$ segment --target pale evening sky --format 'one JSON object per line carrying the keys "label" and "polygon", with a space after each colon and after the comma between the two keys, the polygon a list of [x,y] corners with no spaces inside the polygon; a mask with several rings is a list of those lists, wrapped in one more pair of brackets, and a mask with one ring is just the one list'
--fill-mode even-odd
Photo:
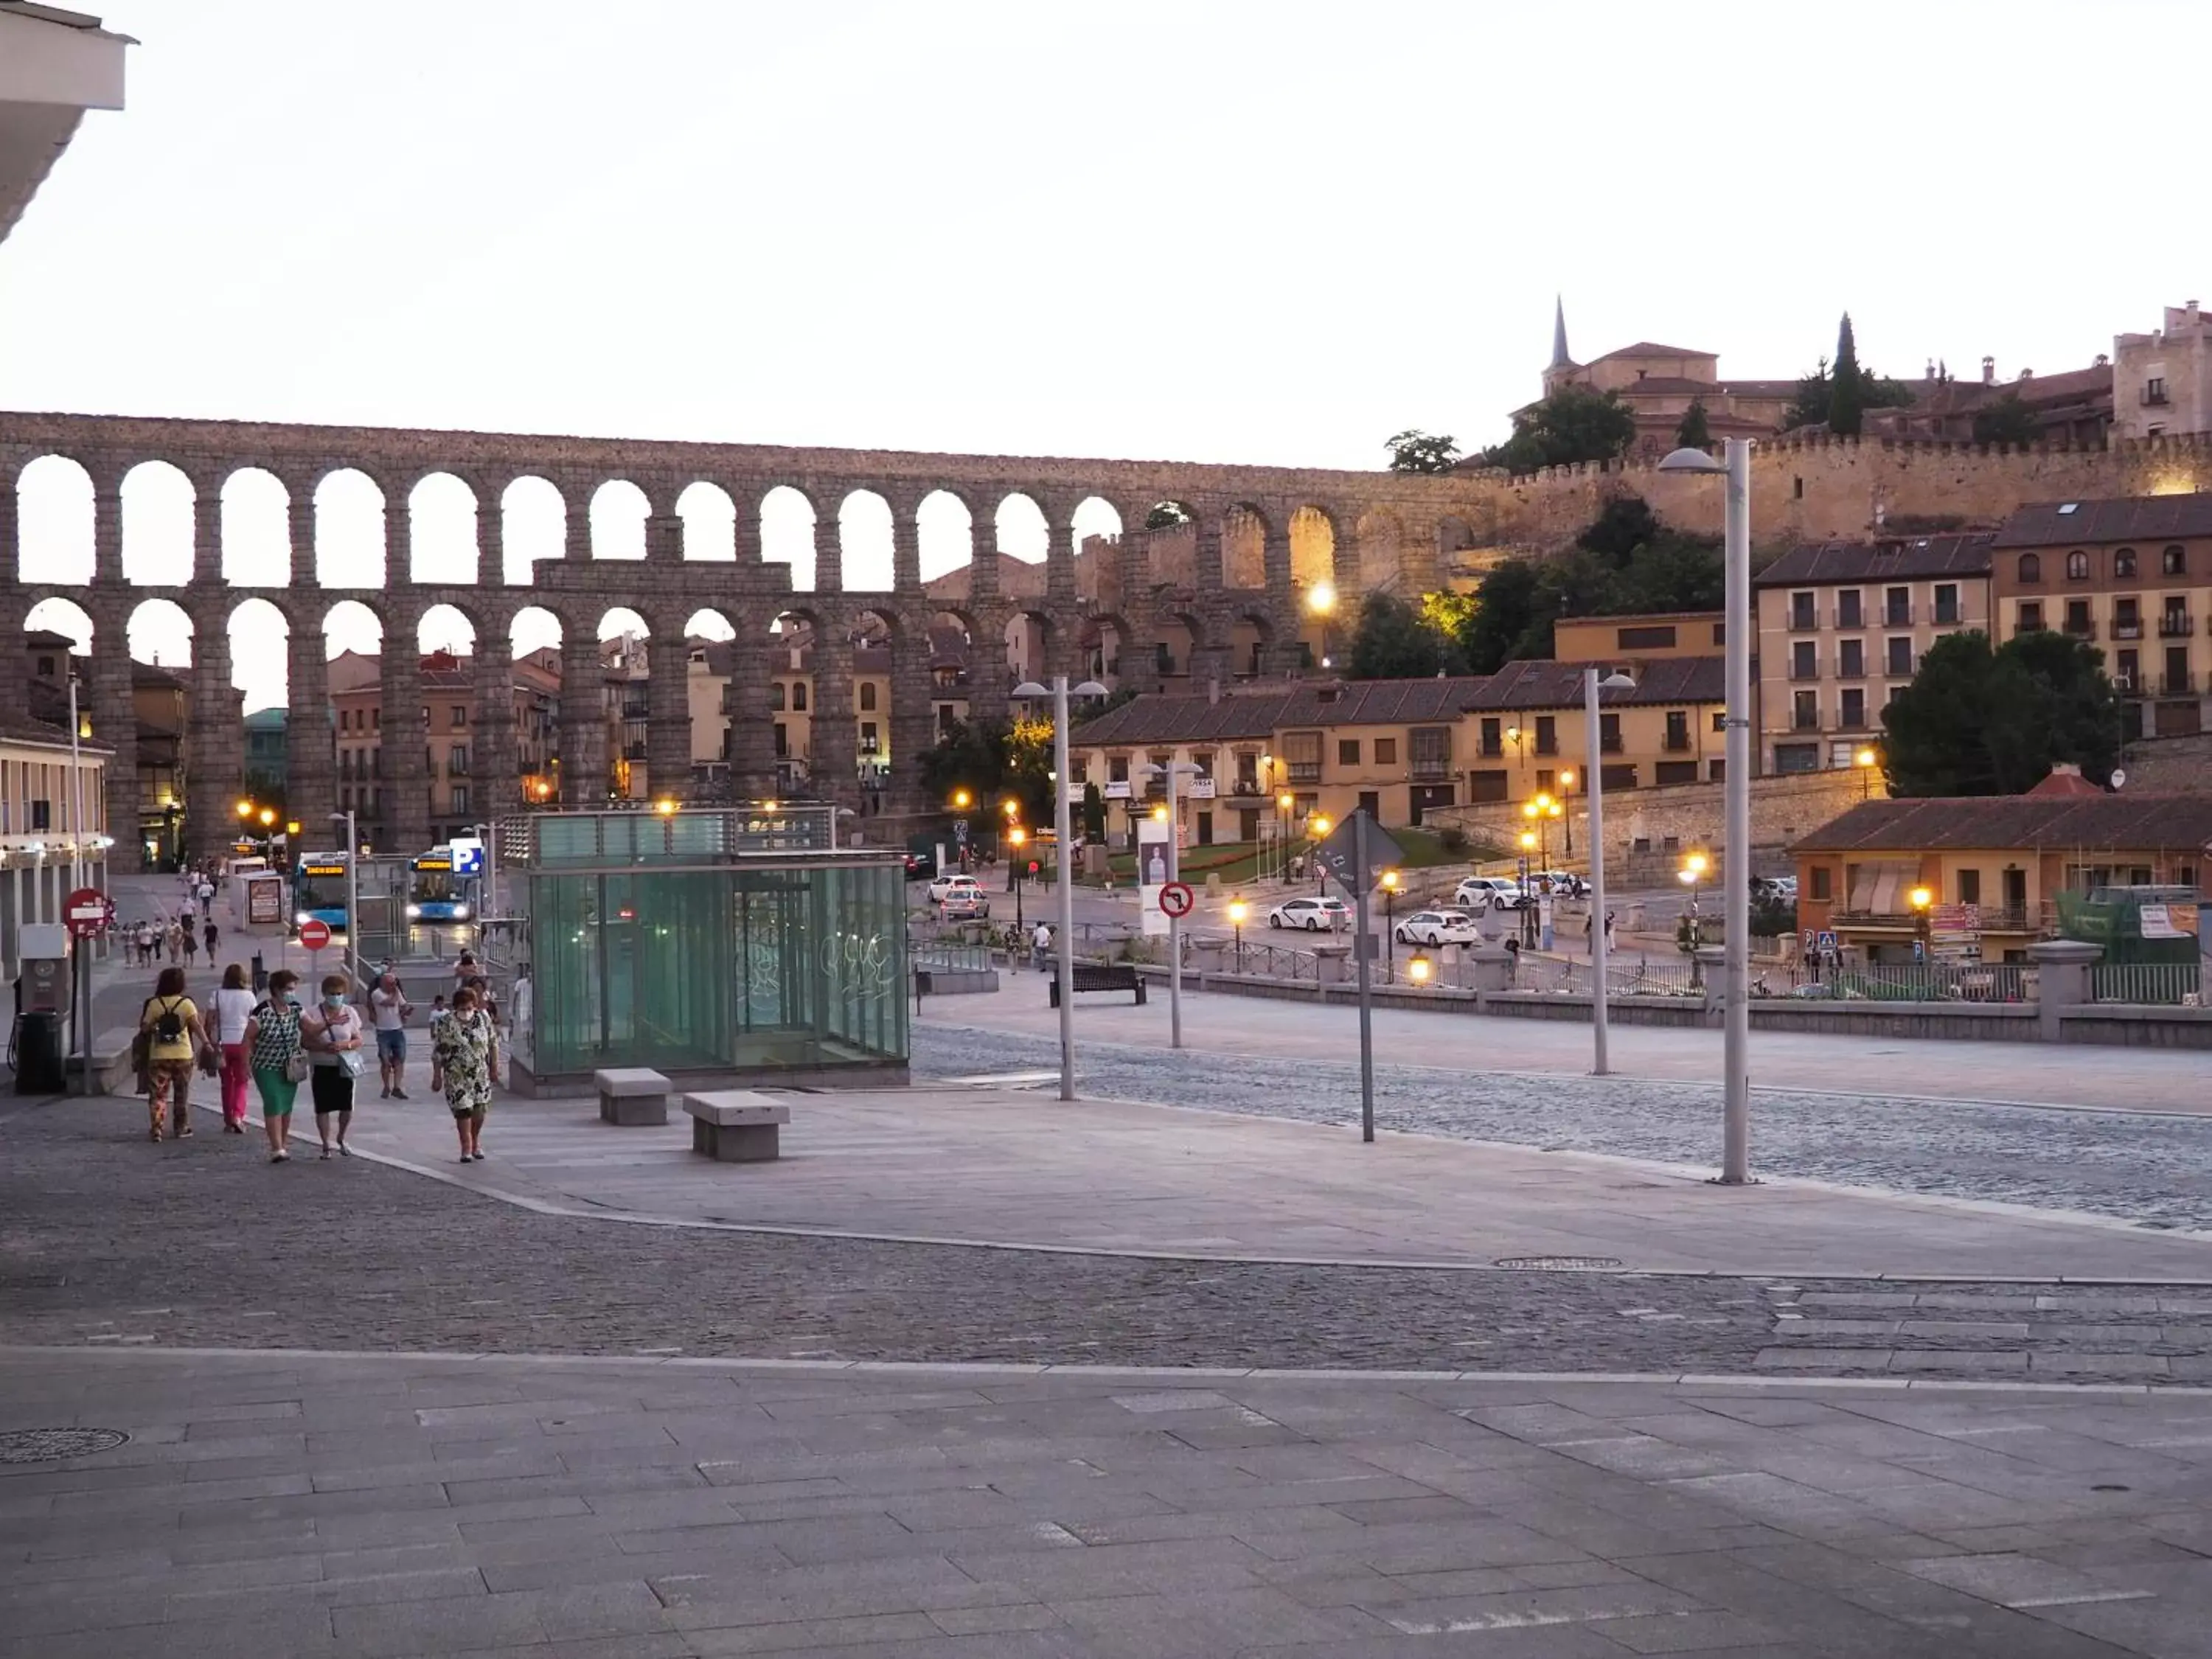
{"label": "pale evening sky", "polygon": [[[1942,356],[1958,374],[2073,368],[2212,285],[2212,230],[2189,185],[2185,75],[2202,13],[2159,0],[1699,4],[991,3],[391,3],[368,8],[240,0],[81,2],[133,37],[127,111],[92,116],[0,253],[0,402],[21,409],[398,424],[789,443],[1376,467],[1388,434],[1416,424],[1477,447],[1504,435],[1507,410],[1534,396],[1559,291],[1579,357],[1645,338],[1720,352],[1723,374],[1783,376],[1808,370],[1850,308],[1864,362],[1901,376]],[[46,507],[27,502],[27,576],[47,556]],[[276,694],[246,672],[250,704]]]}

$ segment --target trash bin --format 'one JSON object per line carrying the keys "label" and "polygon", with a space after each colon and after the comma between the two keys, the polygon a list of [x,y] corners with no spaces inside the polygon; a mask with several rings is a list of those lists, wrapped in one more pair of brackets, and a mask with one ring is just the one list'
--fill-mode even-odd
{"label": "trash bin", "polygon": [[24,1096],[51,1096],[64,1093],[67,1086],[61,1014],[50,1011],[30,1011],[17,1015],[10,1047],[15,1069],[15,1093]]}

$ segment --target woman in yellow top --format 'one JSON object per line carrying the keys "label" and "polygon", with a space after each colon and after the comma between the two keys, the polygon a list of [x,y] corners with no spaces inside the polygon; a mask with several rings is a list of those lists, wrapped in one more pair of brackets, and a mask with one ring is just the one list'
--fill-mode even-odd
{"label": "woman in yellow top", "polygon": [[197,1006],[185,994],[185,975],[180,967],[164,968],[153,994],[142,1007],[140,1030],[148,1034],[149,1139],[157,1143],[164,1139],[165,1119],[173,1098],[174,1133],[179,1139],[193,1133],[190,1116],[189,1097],[196,1055],[208,1042]]}

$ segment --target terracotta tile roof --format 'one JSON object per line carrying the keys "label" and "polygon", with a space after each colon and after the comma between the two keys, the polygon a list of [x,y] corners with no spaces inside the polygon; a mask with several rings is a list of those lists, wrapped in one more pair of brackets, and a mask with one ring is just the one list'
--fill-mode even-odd
{"label": "terracotta tile roof", "polygon": [[2137,850],[2198,848],[2212,846],[2212,796],[2108,794],[2100,792],[2093,797],[2016,796],[1887,800],[1863,802],[1797,842],[1792,851],[1905,851],[1942,848],[2027,850],[2072,847]]}
{"label": "terracotta tile roof", "polygon": [[1618,359],[1648,356],[1717,358],[1717,353],[1674,347],[1646,341],[1636,343],[1607,353],[1591,361],[1600,362]]}
{"label": "terracotta tile roof", "polygon": [[1978,532],[1862,542],[1829,542],[1802,544],[1789,550],[1753,577],[1755,586],[1811,586],[1850,582],[1913,580],[1942,576],[1987,574],[1990,568],[1991,532]]}
{"label": "terracotta tile roof", "polygon": [[2083,776],[2076,767],[2054,768],[2047,776],[2025,793],[2027,797],[2045,799],[2086,798],[2101,797],[2106,792],[2094,782]]}
{"label": "terracotta tile roof", "polygon": [[2016,510],[1996,534],[1992,545],[2000,548],[2028,548],[2137,541],[2149,543],[2187,538],[2212,537],[2212,492],[2027,504]]}
{"label": "terracotta tile roof", "polygon": [[[1468,710],[1541,709],[1579,708],[1583,699],[1583,672],[1586,666],[1609,667],[1615,663],[1583,664],[1534,660],[1510,662],[1496,675],[1475,683],[1477,689],[1462,706]],[[1725,658],[1719,656],[1661,658],[1642,663],[1636,672],[1636,687],[1601,690],[1601,702],[1605,707],[1720,702],[1725,700]]]}
{"label": "terracotta tile roof", "polygon": [[1265,739],[1282,723],[1279,716],[1293,700],[1291,694],[1276,693],[1261,696],[1225,696],[1217,702],[1202,696],[1147,694],[1073,727],[1070,741],[1086,746]]}

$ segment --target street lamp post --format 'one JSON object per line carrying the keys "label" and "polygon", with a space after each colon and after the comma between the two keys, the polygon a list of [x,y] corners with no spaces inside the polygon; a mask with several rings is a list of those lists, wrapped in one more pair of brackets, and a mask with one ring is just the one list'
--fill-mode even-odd
{"label": "street lamp post", "polygon": [[1291,817],[1295,808],[1295,797],[1290,791],[1282,791],[1275,796],[1276,813],[1274,825],[1276,847],[1275,875],[1279,881],[1287,881]]}
{"label": "street lamp post", "polygon": [[[1061,866],[1058,889],[1059,926],[1055,970],[1059,988],[1059,1030],[1060,1051],[1060,1099],[1071,1103],[1074,1098],[1072,950],[1073,936],[1073,883],[1070,866],[1072,827],[1066,781],[1072,776],[1069,731],[1070,687],[1066,675],[1055,676],[1050,690],[1054,708],[1054,828]],[[1012,696],[1034,700],[1048,694],[1045,686],[1026,680],[1013,689]],[[1074,694],[1089,699],[1106,696],[1106,688],[1095,681],[1085,681],[1074,688]]]}
{"label": "street lamp post", "polygon": [[1853,763],[1862,779],[1862,801],[1870,799],[1871,771],[1877,763],[1878,757],[1875,750],[1869,746],[1862,746],[1855,752]]}
{"label": "street lamp post", "polygon": [[1241,975],[1243,971],[1242,934],[1243,927],[1249,914],[1249,906],[1245,899],[1238,897],[1230,901],[1227,910],[1234,932],[1237,972]]}
{"label": "street lamp post", "polygon": [[1935,896],[1932,890],[1924,885],[1917,885],[1907,895],[1914,921],[1916,957],[1918,965],[1926,966],[1932,959],[1930,922],[1930,910]]}
{"label": "street lamp post", "polygon": [[1591,951],[1593,968],[1593,1075],[1608,1075],[1608,988],[1607,978],[1609,954],[1603,821],[1603,787],[1600,693],[1602,689],[1633,689],[1635,681],[1625,672],[1614,672],[1601,680],[1596,667],[1583,670],[1586,756],[1585,793],[1589,804],[1588,847],[1591,868]]}
{"label": "street lamp post", "polygon": [[1395,899],[1403,884],[1402,876],[1399,871],[1394,868],[1383,871],[1378,879],[1385,895],[1386,915],[1386,967],[1389,977],[1395,979]]}
{"label": "street lamp post", "polygon": [[1522,948],[1533,948],[1535,943],[1534,930],[1536,914],[1531,902],[1531,860],[1537,846],[1537,836],[1534,830],[1523,830],[1519,836],[1520,856],[1518,862],[1519,914]]}
{"label": "street lamp post", "polygon": [[[1577,774],[1571,769],[1561,770],[1559,778],[1561,805],[1563,809],[1564,859],[1571,863],[1573,857],[1571,828],[1571,797]],[[1585,670],[1586,676],[1593,671]]]}
{"label": "street lamp post", "polygon": [[1678,878],[1689,890],[1686,942],[1691,959],[1691,983],[1693,988],[1703,988],[1703,965],[1698,954],[1702,944],[1701,921],[1699,908],[1699,886],[1710,866],[1706,855],[1700,852],[1692,852],[1686,855],[1678,872]]}
{"label": "street lamp post", "polygon": [[1327,815],[1316,812],[1310,817],[1308,823],[1308,836],[1310,843],[1315,850],[1314,866],[1316,882],[1316,896],[1326,896],[1326,873],[1317,854],[1319,845],[1327,837],[1333,825]]}
{"label": "street lamp post", "polygon": [[1026,927],[1023,911],[1024,873],[1023,867],[1024,851],[1027,840],[1027,832],[1022,825],[1015,823],[1007,830],[1008,840],[1013,850],[1013,856],[1009,861],[1014,871],[1012,884],[1017,902],[1016,926],[1018,933]]}
{"label": "street lamp post", "polygon": [[1749,519],[1750,440],[1730,437],[1724,441],[1724,459],[1692,447],[1678,448],[1657,464],[1662,472],[1719,473],[1724,477],[1725,826],[1723,854],[1729,877],[1725,884],[1723,1029],[1724,1111],[1722,1184],[1749,1182],[1748,951],[1750,908],[1751,637]]}

